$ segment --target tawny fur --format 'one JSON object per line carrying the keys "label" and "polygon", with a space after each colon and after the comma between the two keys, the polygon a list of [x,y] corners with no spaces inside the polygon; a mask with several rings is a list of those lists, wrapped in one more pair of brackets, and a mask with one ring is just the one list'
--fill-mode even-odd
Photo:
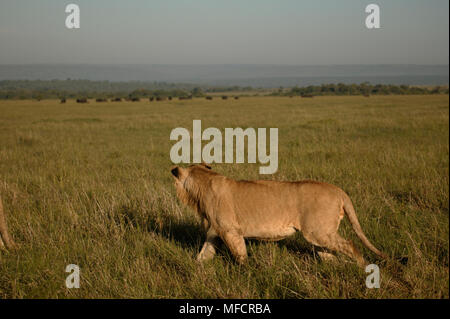
{"label": "tawny fur", "polygon": [[6,248],[11,249],[15,247],[15,245],[8,232],[5,215],[4,213],[2,201],[1,196],[0,197],[0,249],[4,248],[6,245]]}
{"label": "tawny fur", "polygon": [[[202,261],[214,258],[217,239],[221,238],[239,262],[245,262],[247,255],[244,238],[253,238],[265,240],[281,240],[293,234],[297,231],[301,231],[306,240],[317,246],[340,252],[354,259],[361,266],[365,266],[365,261],[361,254],[351,242],[344,239],[338,234],[339,223],[346,214],[354,230],[365,246],[381,257],[387,257],[373,246],[364,234],[356,216],[354,208],[348,195],[338,187],[325,183],[310,181],[287,182],[269,181],[235,181],[210,170],[206,165],[193,165],[186,168],[176,167],[171,171],[174,176],[177,195],[183,203],[193,208],[202,219],[207,234],[205,243],[197,259]],[[323,253],[320,255],[329,258],[331,254]]]}

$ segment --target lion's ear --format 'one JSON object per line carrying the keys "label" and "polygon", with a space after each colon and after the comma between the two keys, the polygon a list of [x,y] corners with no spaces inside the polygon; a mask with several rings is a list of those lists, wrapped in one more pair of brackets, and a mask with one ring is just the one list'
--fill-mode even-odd
{"label": "lion's ear", "polygon": [[208,164],[204,163],[206,162],[201,162],[203,163],[199,164],[208,169],[212,169],[212,167]]}
{"label": "lion's ear", "polygon": [[176,178],[180,177],[179,176],[179,168],[176,166],[172,168],[171,171],[172,175]]}

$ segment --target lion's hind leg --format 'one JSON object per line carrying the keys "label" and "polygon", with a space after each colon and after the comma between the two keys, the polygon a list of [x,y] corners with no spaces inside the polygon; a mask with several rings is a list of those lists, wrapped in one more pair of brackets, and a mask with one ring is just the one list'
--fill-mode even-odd
{"label": "lion's hind leg", "polygon": [[331,241],[330,242],[328,248],[335,250],[342,253],[355,260],[360,267],[365,267],[366,263],[362,255],[356,247],[351,240],[346,240],[343,238],[337,233],[333,234],[335,235],[330,236]]}
{"label": "lion's hind leg", "polygon": [[344,254],[353,259],[357,262],[360,267],[364,267],[366,263],[362,255],[350,240],[346,240],[340,236],[337,232],[329,234],[312,233],[304,234],[305,238],[314,245],[330,249]]}

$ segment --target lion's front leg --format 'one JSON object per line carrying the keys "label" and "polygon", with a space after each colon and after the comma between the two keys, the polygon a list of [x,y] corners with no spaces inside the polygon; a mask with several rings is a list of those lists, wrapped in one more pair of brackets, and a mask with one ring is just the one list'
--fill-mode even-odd
{"label": "lion's front leg", "polygon": [[224,232],[223,236],[222,240],[223,239],[225,243],[228,247],[233,255],[236,259],[238,263],[243,264],[247,259],[247,252],[244,237],[236,232],[232,231],[227,231],[229,232]]}
{"label": "lion's front leg", "polygon": [[197,257],[197,261],[203,262],[211,259],[215,256],[216,250],[215,246],[218,238],[218,236],[214,229],[212,227],[207,231],[207,235],[206,240],[200,252]]}

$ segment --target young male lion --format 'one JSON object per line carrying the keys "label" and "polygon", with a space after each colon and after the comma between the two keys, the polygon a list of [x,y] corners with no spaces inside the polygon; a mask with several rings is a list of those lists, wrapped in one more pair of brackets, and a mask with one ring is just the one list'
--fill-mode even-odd
{"label": "young male lion", "polygon": [[6,221],[3,209],[2,200],[0,196],[0,249],[4,248],[6,245],[6,248],[10,248],[11,249],[15,247],[15,245],[13,241],[10,237],[8,231],[6,223]]}
{"label": "young male lion", "polygon": [[[346,213],[354,230],[363,243],[372,251],[385,259],[385,255],[372,245],[363,233],[350,198],[343,190],[330,184],[312,181],[283,182],[273,181],[236,181],[214,172],[206,164],[190,166],[186,168],[176,167],[172,168],[171,172],[174,177],[177,195],[181,201],[195,209],[202,219],[207,234],[205,242],[197,258],[200,261],[210,260],[215,254],[216,241],[220,236],[240,264],[248,258],[244,238],[253,238],[265,240],[280,240],[293,234],[297,231],[301,231],[306,240],[314,245],[340,252],[356,260],[359,266],[365,266],[365,260],[352,242],[344,239],[337,232],[341,220]],[[320,256],[329,257],[333,255],[325,253]]]}

